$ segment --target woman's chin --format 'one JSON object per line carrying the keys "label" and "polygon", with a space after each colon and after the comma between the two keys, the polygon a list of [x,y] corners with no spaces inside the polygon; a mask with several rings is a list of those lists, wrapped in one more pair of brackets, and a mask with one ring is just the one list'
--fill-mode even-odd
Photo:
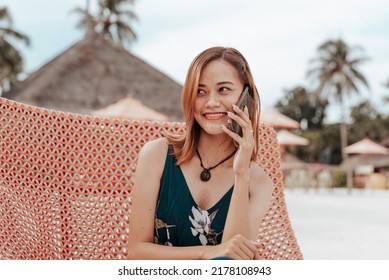
{"label": "woman's chin", "polygon": [[206,127],[203,127],[203,130],[208,134],[212,135],[216,135],[225,134],[225,133],[222,128],[220,123],[216,124],[209,124],[209,123],[204,126]]}

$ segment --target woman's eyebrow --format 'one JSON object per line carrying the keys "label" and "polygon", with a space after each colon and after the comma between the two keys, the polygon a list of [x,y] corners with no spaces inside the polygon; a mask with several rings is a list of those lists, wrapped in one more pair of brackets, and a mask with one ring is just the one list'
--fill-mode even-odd
{"label": "woman's eyebrow", "polygon": [[234,85],[234,83],[229,81],[220,81],[222,82],[218,82],[217,85],[223,85],[227,84]]}
{"label": "woman's eyebrow", "polygon": [[[226,85],[224,84],[234,85],[234,83],[229,81],[223,81],[219,82],[215,85]],[[199,84],[198,87],[205,87],[207,86],[203,84]]]}

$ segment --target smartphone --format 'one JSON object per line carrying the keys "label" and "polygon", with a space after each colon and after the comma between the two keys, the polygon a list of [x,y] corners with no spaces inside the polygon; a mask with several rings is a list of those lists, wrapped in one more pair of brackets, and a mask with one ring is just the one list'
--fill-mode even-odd
{"label": "smartphone", "polygon": [[[238,107],[242,110],[244,110],[244,107],[247,106],[249,114],[250,119],[252,120],[254,112],[254,102],[251,91],[250,90],[248,86],[246,86],[243,91],[236,105]],[[243,132],[241,127],[236,121],[232,120],[231,121],[231,130],[242,137],[243,136]]]}

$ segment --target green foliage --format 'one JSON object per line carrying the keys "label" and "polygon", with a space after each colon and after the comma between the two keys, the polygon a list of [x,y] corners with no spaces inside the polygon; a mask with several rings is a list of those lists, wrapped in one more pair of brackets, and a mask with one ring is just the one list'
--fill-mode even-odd
{"label": "green foliage", "polygon": [[[288,151],[304,161],[314,163],[316,162],[328,164],[338,164],[342,162],[341,154],[339,124],[334,124],[330,125],[325,125],[320,129],[309,129],[300,133],[301,136],[310,140],[310,144],[308,146],[300,147],[288,147]],[[349,132],[348,137],[348,144],[354,143],[366,137],[367,137],[376,142],[379,143],[389,137],[389,116],[383,116],[376,111],[367,100],[351,108],[352,123],[347,126]],[[298,134],[298,130],[294,132]]]}
{"label": "green foliage", "polygon": [[313,162],[330,163],[334,164],[340,162],[340,156],[339,131],[338,126],[334,125],[329,126],[325,126],[323,122],[328,103],[328,101],[320,99],[314,93],[307,91],[304,87],[298,86],[291,90],[285,91],[284,95],[276,104],[276,108],[282,113],[300,122],[305,119],[308,128],[302,132],[297,130],[293,132],[308,139],[311,143],[307,146],[299,147],[288,147],[287,150],[299,158],[307,162]]}
{"label": "green foliage", "polygon": [[351,112],[352,124],[349,129],[350,132],[349,143],[353,143],[367,137],[376,142],[380,142],[389,137],[389,116],[384,116],[377,112],[375,108],[371,105],[369,101],[365,101],[351,108]]}
{"label": "green foliage", "polygon": [[362,102],[351,109],[351,116],[353,123],[361,123],[367,120],[373,120],[377,118],[378,114],[378,112],[372,106],[368,100],[363,102]]}
{"label": "green foliage", "polygon": [[304,131],[301,136],[309,139],[310,143],[308,146],[290,148],[289,151],[295,155],[299,158],[307,162],[313,163],[338,164],[341,162],[341,157],[340,146],[339,137],[340,139],[338,125],[328,125],[323,127],[320,129],[312,129]]}
{"label": "green foliage", "polygon": [[13,42],[16,40],[21,41],[27,45],[30,43],[29,38],[25,35],[17,31],[12,28],[12,18],[7,8],[3,7],[4,8],[0,8],[0,93],[6,89],[12,85],[16,81],[19,74],[23,71],[24,63],[23,58],[21,54],[18,49],[14,47]]}
{"label": "green foliage", "polygon": [[[291,90],[285,91],[284,96],[275,104],[280,112],[300,122],[305,119],[308,125],[306,130],[302,131],[298,130],[292,131],[310,140],[309,146],[297,147],[287,147],[288,151],[304,161],[314,163],[316,162],[328,164],[338,164],[342,161],[339,128],[339,124],[328,125],[324,125],[323,121],[328,103],[315,98],[317,96],[299,85]],[[369,101],[364,101],[351,108],[351,117],[352,123],[347,126],[347,130],[349,131],[347,144],[352,144],[366,137],[368,137],[376,142],[380,142],[389,137],[389,116],[383,116],[371,105]]]}
{"label": "green foliage", "polygon": [[298,86],[288,91],[285,91],[284,96],[276,103],[275,107],[282,113],[301,123],[301,121],[306,121],[308,129],[318,129],[323,127],[323,121],[325,117],[325,111],[329,101],[321,99],[309,92],[303,87]]}

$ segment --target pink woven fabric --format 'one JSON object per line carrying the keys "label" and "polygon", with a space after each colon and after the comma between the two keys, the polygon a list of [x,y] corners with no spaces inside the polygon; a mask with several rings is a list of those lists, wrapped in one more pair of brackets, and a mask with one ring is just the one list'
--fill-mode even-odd
{"label": "pink woven fabric", "polygon": [[[184,132],[184,123],[156,122],[101,118],[67,113],[31,106],[0,98],[0,259],[126,259],[129,227],[130,223],[131,191],[138,153],[141,148],[147,141],[160,137],[163,131]],[[275,131],[263,124],[260,129],[260,147],[258,157],[258,163],[263,166],[275,184],[272,200],[272,204],[263,220],[257,237],[264,244],[259,254],[266,259],[303,259],[291,226],[284,199],[282,174],[280,170],[279,154]]]}

